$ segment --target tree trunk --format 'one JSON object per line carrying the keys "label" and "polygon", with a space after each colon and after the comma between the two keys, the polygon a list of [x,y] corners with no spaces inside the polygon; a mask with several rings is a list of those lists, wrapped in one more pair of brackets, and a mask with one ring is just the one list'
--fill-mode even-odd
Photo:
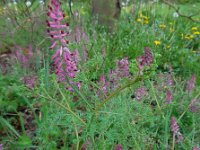
{"label": "tree trunk", "polygon": [[107,26],[111,29],[113,29],[114,25],[115,25],[115,21],[119,18],[121,9],[120,2],[120,0],[92,0],[92,13],[93,15],[97,20],[99,24]]}

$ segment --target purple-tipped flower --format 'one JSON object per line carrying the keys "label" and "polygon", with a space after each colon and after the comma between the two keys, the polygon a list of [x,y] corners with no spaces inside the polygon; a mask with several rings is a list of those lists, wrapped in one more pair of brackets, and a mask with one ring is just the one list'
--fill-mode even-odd
{"label": "purple-tipped flower", "polygon": [[179,126],[175,117],[172,117],[171,122],[171,129],[173,133],[174,134],[172,135],[177,137],[177,142],[179,142],[183,141],[183,136],[180,132],[179,130]]}
{"label": "purple-tipped flower", "polygon": [[172,78],[172,74],[168,73],[170,74],[167,74],[166,81],[166,85],[169,86],[173,86],[174,84],[174,82]]}
{"label": "purple-tipped flower", "polygon": [[193,93],[192,92],[195,88],[196,81],[196,77],[194,74],[191,79],[187,82],[187,87],[186,88],[189,93]]}
{"label": "purple-tipped flower", "polygon": [[[47,31],[51,38],[52,42],[51,49],[56,49],[56,51],[52,58],[54,62],[54,66],[56,69],[56,73],[58,77],[59,82],[63,82],[68,81],[68,85],[74,85],[80,88],[80,82],[73,82],[69,79],[74,79],[79,71],[78,68],[79,57],[79,52],[77,51],[71,52],[68,47],[68,45],[69,41],[68,41],[67,37],[69,34],[69,23],[64,22],[65,16],[61,8],[61,3],[57,0],[51,0],[51,4],[52,5],[48,6],[49,10],[47,14],[49,18],[46,22],[48,27]],[[70,86],[66,86],[68,90],[72,91],[72,87]]]}
{"label": "purple-tipped flower", "polygon": [[193,150],[200,150],[200,147],[194,147]]}
{"label": "purple-tipped flower", "polygon": [[148,95],[147,89],[144,87],[140,87],[142,88],[138,88],[135,93],[136,99],[138,100],[142,100],[143,97]]}
{"label": "purple-tipped flower", "polygon": [[99,83],[100,81],[100,86],[104,93],[107,93],[108,92],[109,84],[106,80],[105,76],[103,75],[101,75],[100,79]]}
{"label": "purple-tipped flower", "polygon": [[117,78],[120,78],[118,79],[122,78],[130,76],[129,75],[129,68],[130,64],[127,57],[117,62],[117,66],[116,71]]}
{"label": "purple-tipped flower", "polygon": [[125,58],[121,60],[116,63],[116,68],[115,70],[111,70],[109,73],[108,77],[108,81],[105,80],[105,76],[103,74],[101,77],[99,83],[100,81],[100,86],[105,93],[106,93],[108,89],[112,89],[111,90],[115,89],[118,85],[120,80],[125,77],[129,77],[130,73],[129,72],[129,68],[130,62],[129,64],[128,58]]}
{"label": "purple-tipped flower", "polygon": [[171,103],[173,99],[173,95],[172,91],[168,90],[166,93],[166,103],[169,104]]}
{"label": "purple-tipped flower", "polygon": [[117,144],[119,145],[116,145],[115,150],[123,150],[123,146],[121,144]]}
{"label": "purple-tipped flower", "polygon": [[35,88],[36,84],[37,84],[38,78],[37,76],[26,76],[22,78],[22,80],[27,87],[31,89]]}
{"label": "purple-tipped flower", "polygon": [[150,48],[149,47],[145,47],[144,49],[144,53],[141,57],[137,58],[137,61],[139,64],[140,73],[142,76],[143,72],[144,66],[149,66],[153,64],[154,60],[153,54]]}

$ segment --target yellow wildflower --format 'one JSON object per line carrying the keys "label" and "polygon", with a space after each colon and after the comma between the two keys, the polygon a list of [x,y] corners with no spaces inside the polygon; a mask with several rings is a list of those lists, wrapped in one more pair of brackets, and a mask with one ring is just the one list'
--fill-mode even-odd
{"label": "yellow wildflower", "polygon": [[140,10],[139,15],[142,19],[143,15],[141,11]]}
{"label": "yellow wildflower", "polygon": [[169,45],[167,45],[166,48],[169,49],[172,47]]}
{"label": "yellow wildflower", "polygon": [[142,22],[142,19],[141,18],[137,18],[137,22]]}
{"label": "yellow wildflower", "polygon": [[141,18],[143,18],[144,20],[148,20],[150,19],[146,16],[141,16]]}
{"label": "yellow wildflower", "polygon": [[199,28],[195,27],[190,28],[193,30],[191,31],[194,31],[199,30],[197,29]]}
{"label": "yellow wildflower", "polygon": [[192,35],[186,35],[185,38],[186,39],[190,40],[194,38],[194,36]]}
{"label": "yellow wildflower", "polygon": [[155,40],[154,43],[156,46],[159,45],[161,45],[161,41],[157,40]]}
{"label": "yellow wildflower", "polygon": [[198,31],[197,31],[192,34],[196,35],[200,35],[200,32]]}
{"label": "yellow wildflower", "polygon": [[144,20],[144,24],[149,24],[149,20]]}
{"label": "yellow wildflower", "polygon": [[166,28],[166,25],[164,24],[162,24],[158,26],[161,28],[164,29]]}

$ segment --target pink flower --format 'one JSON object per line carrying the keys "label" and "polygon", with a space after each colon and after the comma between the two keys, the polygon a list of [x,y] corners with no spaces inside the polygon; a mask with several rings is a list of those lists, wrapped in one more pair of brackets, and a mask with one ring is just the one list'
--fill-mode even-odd
{"label": "pink flower", "polygon": [[26,68],[30,67],[32,60],[34,56],[32,48],[32,45],[29,45],[28,48],[23,48],[19,46],[16,45],[15,48],[15,55],[19,63],[25,68]]}
{"label": "pink flower", "polygon": [[173,98],[173,94],[169,89],[166,94],[166,103],[169,104],[172,102]]}
{"label": "pink flower", "polygon": [[138,100],[142,100],[143,97],[148,95],[148,93],[145,87],[140,87],[142,88],[138,88],[135,93],[137,101]]}
{"label": "pink flower", "polygon": [[196,81],[196,77],[194,74],[191,79],[187,82],[187,87],[186,88],[188,92],[188,93],[192,93],[192,92],[195,88]]}
{"label": "pink flower", "polygon": [[194,113],[198,112],[200,109],[200,99],[193,99],[190,104],[190,111]]}
{"label": "pink flower", "polygon": [[74,82],[70,79],[74,79],[79,71],[78,67],[78,63],[80,59],[79,53],[76,49],[73,53],[69,50],[68,46],[69,40],[68,42],[67,36],[69,36],[69,23],[65,23],[64,18],[65,20],[65,15],[62,10],[61,7],[61,3],[57,0],[51,0],[51,5],[47,6],[49,10],[47,14],[49,18],[46,22],[48,27],[47,31],[51,38],[52,42],[51,49],[55,49],[56,51],[52,58],[54,62],[54,68],[56,69],[56,73],[58,77],[58,81],[61,82],[65,82],[67,81],[69,85],[67,87],[68,90],[72,91],[74,89],[70,86],[72,85],[76,85],[79,89],[81,86],[80,82]]}
{"label": "pink flower", "polygon": [[171,129],[173,133],[173,135],[177,137],[177,142],[179,142],[183,141],[183,136],[180,132],[179,130],[179,126],[175,117],[172,117],[171,122]]}
{"label": "pink flower", "polygon": [[198,147],[194,147],[193,150],[200,150],[200,148]]}
{"label": "pink flower", "polygon": [[99,83],[100,83],[100,86],[104,93],[107,93],[108,92],[109,84],[106,80],[104,75],[101,75]]}
{"label": "pink flower", "polygon": [[166,81],[166,85],[169,86],[173,86],[174,84],[174,82],[172,78],[172,74],[168,73],[170,74],[167,74],[167,75],[166,79],[167,77]]}
{"label": "pink flower", "polygon": [[128,77],[129,75],[129,68],[130,64],[127,57],[117,62],[116,74],[117,78],[121,79],[120,78]]}
{"label": "pink flower", "polygon": [[129,72],[129,68],[130,62],[129,64],[128,58],[125,58],[121,60],[116,63],[116,68],[115,70],[111,70],[109,73],[108,77],[108,81],[105,80],[105,76],[103,74],[101,77],[99,82],[103,91],[106,93],[108,90],[109,89],[113,90],[114,89],[117,87],[121,79],[123,79],[125,77],[129,77],[130,73]]}
{"label": "pink flower", "polygon": [[31,89],[34,89],[38,80],[38,77],[36,76],[26,76],[22,78],[22,80],[27,87]]}
{"label": "pink flower", "polygon": [[153,53],[152,53],[150,48],[149,47],[145,47],[144,51],[146,52],[140,57],[136,59],[139,64],[140,73],[142,76],[143,72],[144,66],[149,66],[153,64],[154,60]]}
{"label": "pink flower", "polygon": [[115,150],[123,150],[123,146],[121,144],[117,144],[119,145],[116,145]]}

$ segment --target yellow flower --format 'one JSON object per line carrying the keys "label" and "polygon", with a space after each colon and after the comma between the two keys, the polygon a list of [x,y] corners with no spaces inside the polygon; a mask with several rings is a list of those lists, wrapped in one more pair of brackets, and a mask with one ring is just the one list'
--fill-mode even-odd
{"label": "yellow flower", "polygon": [[199,28],[195,27],[190,28],[193,30],[191,31],[194,31],[199,30],[197,29]]}
{"label": "yellow flower", "polygon": [[172,47],[169,45],[167,45],[166,48],[169,49]]}
{"label": "yellow flower", "polygon": [[137,18],[137,22],[142,22],[142,19],[141,18]]}
{"label": "yellow flower", "polygon": [[192,35],[186,35],[185,38],[186,39],[190,40],[194,38],[194,36]]}
{"label": "yellow flower", "polygon": [[166,28],[166,25],[164,24],[162,24],[158,26],[161,28],[164,29]]}
{"label": "yellow flower", "polygon": [[148,20],[150,19],[146,16],[141,16],[141,18],[143,18],[144,20]]}
{"label": "yellow flower", "polygon": [[155,40],[154,43],[156,46],[161,44],[161,41]]}
{"label": "yellow flower", "polygon": [[139,15],[142,19],[143,15],[141,11],[140,10]]}
{"label": "yellow flower", "polygon": [[196,35],[200,35],[200,32],[198,31],[197,31],[192,34]]}
{"label": "yellow flower", "polygon": [[149,24],[149,21],[147,20],[142,21],[145,23],[143,24]]}

